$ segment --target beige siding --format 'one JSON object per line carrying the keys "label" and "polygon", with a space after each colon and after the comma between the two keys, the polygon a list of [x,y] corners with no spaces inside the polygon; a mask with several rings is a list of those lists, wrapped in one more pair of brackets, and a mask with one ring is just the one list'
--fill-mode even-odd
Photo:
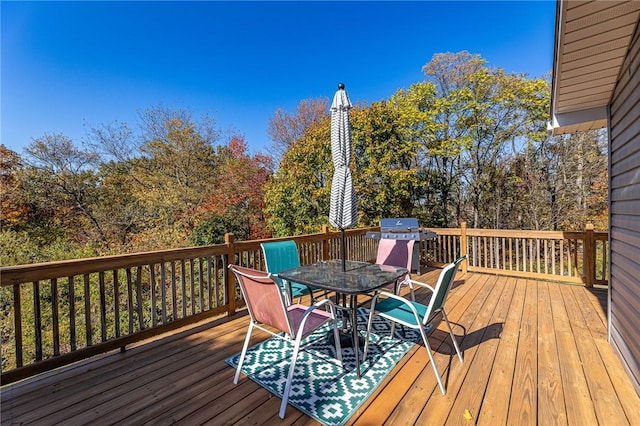
{"label": "beige siding", "polygon": [[640,31],[637,27],[614,92],[610,108],[610,199],[611,229],[610,330],[610,341],[619,353],[625,366],[635,381],[636,390],[640,393]]}

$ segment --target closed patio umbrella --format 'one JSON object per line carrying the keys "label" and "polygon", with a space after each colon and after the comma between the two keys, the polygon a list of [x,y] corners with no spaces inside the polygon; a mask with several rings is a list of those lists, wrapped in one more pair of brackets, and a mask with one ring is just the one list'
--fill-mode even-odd
{"label": "closed patio umbrella", "polygon": [[344,229],[356,224],[357,219],[356,198],[350,169],[351,155],[351,131],[349,119],[349,110],[352,106],[342,83],[340,83],[334,97],[331,107],[331,147],[334,170],[331,189],[329,220],[331,225],[341,229],[341,251],[343,271],[345,270],[345,236]]}

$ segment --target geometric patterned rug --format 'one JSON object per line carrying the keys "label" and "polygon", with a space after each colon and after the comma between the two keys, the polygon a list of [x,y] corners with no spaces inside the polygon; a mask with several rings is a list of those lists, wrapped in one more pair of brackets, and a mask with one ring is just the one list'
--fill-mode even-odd
{"label": "geometric patterned rug", "polygon": [[[420,341],[420,335],[413,330],[406,329],[405,339],[396,338],[403,330],[397,325],[394,338],[390,338],[390,323],[377,316],[374,321],[367,360],[361,360],[361,378],[357,377],[354,350],[349,347],[342,347],[344,368],[337,363],[334,346],[327,339],[328,325],[304,339],[299,353],[289,398],[289,403],[324,425],[343,425],[375,390],[397,363],[409,350],[415,342]],[[272,393],[281,398],[284,390],[293,348],[293,344],[278,338],[270,338],[248,349],[242,370],[251,379]],[[358,311],[358,330],[365,330],[369,311],[361,307]],[[225,360],[230,366],[237,368],[239,353]]]}

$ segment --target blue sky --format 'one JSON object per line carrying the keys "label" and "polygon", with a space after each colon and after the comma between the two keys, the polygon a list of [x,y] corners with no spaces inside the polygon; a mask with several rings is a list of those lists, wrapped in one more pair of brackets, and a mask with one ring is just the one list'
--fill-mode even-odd
{"label": "blue sky", "polygon": [[421,69],[437,53],[466,51],[481,55],[491,66],[539,78],[552,70],[555,1],[339,2],[203,2],[1,2],[1,143],[20,153],[32,140],[46,134],[62,133],[76,141],[82,140],[86,129],[118,120],[136,127],[138,112],[162,104],[169,107],[190,109],[196,117],[212,114],[221,130],[231,129],[244,136],[252,152],[264,151],[272,143],[265,129],[278,107],[292,113],[302,99],[333,96],[339,82],[344,82],[352,102],[368,103],[389,98],[395,91],[425,79]]}

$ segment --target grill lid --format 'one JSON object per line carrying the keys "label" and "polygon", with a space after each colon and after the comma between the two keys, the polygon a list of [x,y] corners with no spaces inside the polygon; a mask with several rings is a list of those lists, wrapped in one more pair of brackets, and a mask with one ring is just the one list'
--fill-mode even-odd
{"label": "grill lid", "polygon": [[419,230],[418,220],[415,218],[384,218],[380,220],[380,227],[382,232],[395,232],[399,233],[414,232],[418,232]]}
{"label": "grill lid", "polygon": [[[436,235],[434,232],[426,230],[421,230],[418,225],[418,220],[415,218],[385,218],[380,220],[380,232],[367,232],[366,237],[374,239],[414,240],[417,241],[435,239]],[[417,249],[416,245],[413,249]]]}

